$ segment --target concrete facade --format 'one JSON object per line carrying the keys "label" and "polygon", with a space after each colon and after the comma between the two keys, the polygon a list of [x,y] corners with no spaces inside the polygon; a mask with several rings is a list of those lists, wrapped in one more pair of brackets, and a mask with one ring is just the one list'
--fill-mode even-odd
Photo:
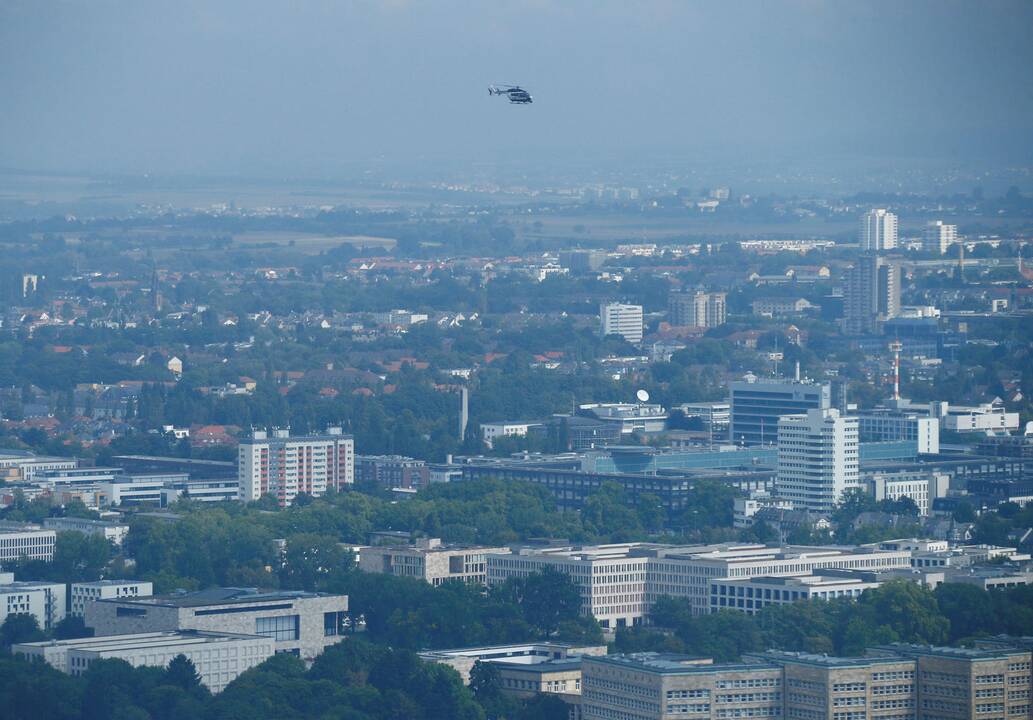
{"label": "concrete facade", "polygon": [[364,571],[389,574],[397,576],[418,578],[436,586],[450,580],[485,584],[487,577],[487,563],[486,556],[490,553],[506,553],[510,549],[506,547],[463,546],[442,545],[438,538],[420,540],[414,545],[385,545],[362,548],[359,558],[359,568]]}
{"label": "concrete facade", "polygon": [[206,591],[148,598],[97,601],[85,605],[85,622],[98,636],[163,631],[195,630],[246,635],[266,635],[275,641],[275,651],[293,653],[309,663],[327,647],[342,640],[341,634],[348,607],[348,596],[288,591],[261,592],[229,588],[216,588]]}
{"label": "concrete facade", "polygon": [[16,644],[12,648],[13,653],[31,660],[44,661],[62,672],[80,676],[98,659],[116,658],[124,660],[134,667],[146,666],[165,667],[178,655],[184,655],[193,663],[203,682],[214,694],[220,692],[240,674],[264,661],[274,653],[273,640],[263,636],[188,631],[184,632],[157,632],[45,642]]}

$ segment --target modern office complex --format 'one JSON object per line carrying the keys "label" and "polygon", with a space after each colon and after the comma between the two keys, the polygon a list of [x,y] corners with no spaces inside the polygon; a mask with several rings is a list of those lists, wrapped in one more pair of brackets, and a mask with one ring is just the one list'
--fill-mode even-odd
{"label": "modern office complex", "polygon": [[775,495],[790,501],[795,509],[827,513],[832,511],[848,490],[859,487],[859,447],[857,418],[842,417],[837,409],[811,409],[804,415],[782,416],[778,423],[778,462],[775,484]]}
{"label": "modern office complex", "polygon": [[935,454],[939,452],[939,419],[919,412],[902,410],[890,407],[878,407],[856,413],[859,426],[859,434],[862,441],[880,441],[913,440],[918,443],[918,452],[922,454]]}
{"label": "modern office complex", "polygon": [[52,561],[56,539],[56,531],[43,529],[36,525],[24,524],[8,524],[0,526],[0,566],[23,559],[32,560]]}
{"label": "modern office complex", "polygon": [[362,548],[359,557],[359,568],[367,572],[374,572],[421,579],[436,586],[450,580],[485,584],[487,575],[487,554],[509,552],[508,547],[494,547],[442,545],[439,538],[420,539],[415,545],[383,545]]}
{"label": "modern office complex", "polygon": [[941,255],[947,252],[950,246],[958,241],[957,230],[957,225],[944,223],[943,220],[929,221],[926,225],[923,240],[923,250]]}
{"label": "modern office complex", "polygon": [[731,442],[738,445],[750,445],[773,444],[777,441],[779,418],[785,415],[797,415],[813,409],[826,409],[831,407],[831,386],[827,383],[818,383],[807,380],[774,378],[767,379],[748,374],[744,379],[730,383]]}
{"label": "modern office complex", "polygon": [[157,631],[174,632],[185,630],[264,636],[273,639],[275,651],[293,653],[310,662],[327,647],[341,641],[348,608],[348,596],[296,591],[259,592],[252,589],[226,588],[213,588],[203,591],[145,598],[99,600],[85,605],[85,624],[94,629],[97,636],[142,633]]}
{"label": "modern office complex", "polygon": [[605,303],[600,306],[600,333],[603,337],[610,335],[619,335],[630,343],[636,344],[642,342],[643,332],[643,313],[642,306],[617,303]]}
{"label": "modern office complex", "polygon": [[863,252],[879,252],[897,248],[898,232],[897,216],[885,209],[872,209],[862,217],[859,238],[859,246]]}
{"label": "modern office complex", "polygon": [[844,306],[843,329],[849,335],[871,334],[877,331],[879,323],[895,317],[900,313],[901,277],[899,266],[873,253],[861,255],[846,273],[844,280]]}
{"label": "modern office complex", "polygon": [[894,434],[904,435],[898,439],[910,439],[912,434],[919,440],[921,452],[939,452],[938,441],[934,449],[930,439],[934,428],[931,422],[923,424],[918,420],[936,421],[935,429],[963,433],[1005,434],[1018,429],[1020,424],[1020,413],[1008,411],[1003,402],[998,399],[977,405],[958,405],[945,401],[915,402],[905,398],[887,400],[882,404],[861,414],[862,422],[861,433],[865,440],[892,439]]}
{"label": "modern office complex", "polygon": [[166,667],[176,656],[183,655],[192,662],[202,681],[214,694],[220,692],[240,674],[264,661],[274,654],[274,641],[266,636],[208,632],[187,630],[179,632],[154,632],[16,644],[11,648],[13,653],[31,660],[45,661],[55,668],[69,674],[80,675],[87,671],[96,660],[115,658],[123,660],[135,667],[145,666]]}
{"label": "modern office complex", "polygon": [[354,481],[354,442],[352,436],[343,434],[340,428],[330,427],[324,435],[291,436],[288,430],[274,430],[271,435],[265,431],[254,431],[251,437],[241,441],[238,451],[238,479],[240,500],[253,501],[267,494],[276,497],[281,506],[289,505],[297,495],[303,493],[314,496],[320,496],[330,489],[337,489],[351,485]]}
{"label": "modern office complex", "polygon": [[640,624],[653,603],[662,596],[687,598],[695,615],[712,612],[712,584],[719,580],[743,580],[758,577],[805,577],[827,569],[878,571],[910,568],[911,558],[910,550],[884,550],[872,547],[846,548],[808,548],[723,544],[707,546],[674,546],[642,543],[578,547],[524,548],[503,554],[488,554],[488,585],[500,584],[511,577],[523,577],[549,568],[567,574],[582,590],[582,614],[595,616],[606,629]]}
{"label": "modern office complex", "polygon": [[100,600],[119,599],[151,596],[153,592],[153,584],[147,581],[129,580],[100,580],[89,582],[71,583],[69,591],[69,614],[85,618],[85,608],[88,603]]}
{"label": "modern office complex", "polygon": [[727,609],[733,609],[752,615],[771,605],[782,605],[814,599],[829,600],[840,598],[857,598],[867,589],[879,587],[882,583],[874,573],[846,570],[816,570],[814,574],[802,576],[762,576],[746,579],[724,579],[711,581],[711,611],[716,612]]}
{"label": "modern office complex", "polygon": [[670,324],[678,326],[691,326],[709,328],[716,327],[725,323],[726,317],[726,294],[722,292],[707,293],[703,292],[680,292],[672,291],[668,297],[668,316]]}

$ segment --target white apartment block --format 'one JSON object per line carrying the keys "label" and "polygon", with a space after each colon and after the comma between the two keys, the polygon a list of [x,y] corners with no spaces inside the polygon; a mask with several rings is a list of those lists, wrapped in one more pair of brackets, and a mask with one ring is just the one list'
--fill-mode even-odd
{"label": "white apartment block", "polygon": [[83,674],[96,660],[115,658],[123,660],[134,666],[166,667],[177,655],[183,655],[193,663],[203,683],[213,693],[220,692],[242,673],[256,666],[274,654],[274,642],[268,637],[253,635],[184,631],[180,632],[155,632],[15,644],[12,648],[13,653],[31,660],[44,661],[60,671],[77,676]]}
{"label": "white apartment block", "polygon": [[20,614],[28,614],[35,617],[40,628],[44,630],[50,630],[65,617],[66,587],[63,583],[54,583],[30,581],[15,582],[11,573],[1,573],[0,578],[0,625],[4,622],[9,615]]}
{"label": "white apartment block", "polygon": [[792,502],[795,508],[827,513],[832,511],[847,490],[859,486],[859,456],[858,419],[849,417],[842,417],[837,409],[810,409],[806,415],[782,416],[778,422],[778,453],[775,494]]}
{"label": "white apartment block", "polygon": [[916,503],[920,516],[928,516],[933,502],[936,498],[945,497],[949,489],[950,476],[944,473],[928,472],[906,472],[875,473],[865,478],[864,483],[868,491],[876,501],[885,500],[898,500],[903,497],[909,497]]}
{"label": "white apartment block", "polygon": [[950,246],[958,241],[957,229],[957,225],[944,223],[942,220],[927,222],[923,240],[923,249],[928,252],[936,253],[941,255],[947,252]]}
{"label": "white apartment block", "polygon": [[69,614],[85,618],[85,610],[87,603],[103,600],[153,596],[153,584],[147,581],[127,580],[101,580],[91,582],[71,583],[70,588],[70,607]]}
{"label": "white apartment block", "polygon": [[710,612],[711,582],[721,579],[746,579],[763,576],[808,576],[819,570],[835,569],[875,571],[910,568],[911,550],[883,550],[871,547],[796,547],[774,548],[758,545],[673,546],[643,543],[538,549],[526,548],[509,553],[488,555],[488,585],[501,584],[511,577],[525,577],[548,567],[569,575],[582,592],[582,615],[594,615],[604,628],[639,625],[652,604],[661,596],[687,598],[697,616]]}
{"label": "white apartment block", "polygon": [[420,579],[437,586],[449,580],[485,584],[487,577],[487,554],[492,553],[508,553],[508,547],[451,546],[442,545],[440,539],[432,538],[419,540],[416,545],[386,545],[362,547],[359,557],[359,568],[364,571]]}
{"label": "white apartment block", "polygon": [[289,505],[299,493],[320,496],[330,489],[339,489],[354,484],[354,441],[351,435],[343,435],[340,428],[330,427],[324,435],[291,436],[288,430],[274,430],[271,435],[265,431],[254,431],[251,437],[241,442],[238,451],[238,468],[239,498],[244,501],[254,501],[267,494],[276,497],[281,506]]}
{"label": "white apartment block", "polygon": [[129,530],[129,526],[124,524],[112,523],[101,520],[73,517],[50,517],[43,520],[44,528],[60,532],[65,531],[73,531],[88,535],[100,535],[117,546],[121,546]]}
{"label": "white apartment block", "polygon": [[892,250],[897,247],[898,233],[897,215],[885,209],[872,209],[862,217],[859,240],[859,244],[862,252],[878,252],[886,250]]}
{"label": "white apartment block", "polygon": [[722,292],[707,293],[700,291],[695,293],[683,292],[671,292],[668,299],[668,318],[672,325],[703,327],[707,328],[716,327],[725,323],[726,319],[726,294]]}
{"label": "white apartment block", "polygon": [[56,532],[52,530],[45,530],[33,525],[26,525],[21,527],[0,527],[0,566],[22,559],[37,560],[48,562],[53,560],[54,547],[56,540]]}
{"label": "white apartment block", "polygon": [[617,303],[603,303],[600,307],[600,332],[602,336],[613,335],[619,335],[631,344],[637,344],[642,341],[643,333],[643,311],[642,306]]}

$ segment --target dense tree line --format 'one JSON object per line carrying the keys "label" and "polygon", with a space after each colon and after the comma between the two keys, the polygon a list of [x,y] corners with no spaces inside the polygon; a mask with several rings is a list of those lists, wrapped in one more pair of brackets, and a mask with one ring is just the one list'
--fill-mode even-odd
{"label": "dense tree line", "polygon": [[734,661],[744,653],[759,652],[768,648],[849,656],[859,655],[874,645],[897,642],[939,645],[968,643],[975,638],[1001,634],[1021,636],[1033,633],[1033,587],[1021,587],[988,591],[966,584],[943,584],[933,590],[905,580],[897,580],[865,591],[857,601],[845,598],[799,602],[788,605],[769,605],[752,616],[736,610],[723,610],[714,614],[693,616],[687,600],[661,597],[650,611],[651,627],[618,629],[615,646],[619,652],[633,652],[646,650],[679,652]]}
{"label": "dense tree line", "polygon": [[326,650],[308,670],[294,655],[277,655],[237,677],[222,693],[213,696],[203,684],[191,661],[180,655],[165,668],[133,667],[121,660],[97,660],[80,676],[67,675],[45,665],[0,655],[0,706],[8,720],[561,720],[566,717],[566,706],[554,698],[521,701],[499,697],[490,682],[479,682],[476,692],[464,686],[457,672],[445,666],[421,661],[411,650],[398,649],[350,638]]}

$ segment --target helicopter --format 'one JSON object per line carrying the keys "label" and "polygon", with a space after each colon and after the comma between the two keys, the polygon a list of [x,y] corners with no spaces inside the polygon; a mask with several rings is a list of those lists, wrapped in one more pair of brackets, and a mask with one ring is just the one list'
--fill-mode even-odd
{"label": "helicopter", "polygon": [[503,95],[507,96],[511,104],[531,104],[533,100],[532,96],[525,90],[518,86],[512,85],[502,85],[498,86],[492,85],[488,87],[489,95]]}

